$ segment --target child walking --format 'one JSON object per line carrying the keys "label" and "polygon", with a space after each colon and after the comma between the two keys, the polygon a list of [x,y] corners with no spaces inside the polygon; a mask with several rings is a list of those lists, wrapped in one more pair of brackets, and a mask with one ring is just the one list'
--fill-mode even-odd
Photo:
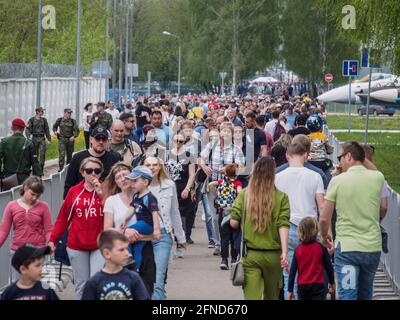
{"label": "child walking", "polygon": [[99,236],[98,245],[101,253],[105,260],[105,264],[102,270],[98,272],[86,282],[83,292],[82,300],[149,300],[150,298],[141,278],[138,274],[123,267],[127,262],[129,254],[128,251],[128,242],[126,236],[115,230],[104,230]]}
{"label": "child walking", "polygon": [[329,154],[332,154],[333,148],[328,142],[328,136],[322,132],[323,128],[323,122],[321,118],[316,114],[309,117],[306,124],[311,133],[308,136],[311,142],[311,148],[308,161],[310,163],[324,171],[324,173],[329,174],[329,170],[333,167],[331,161],[328,157]]}
{"label": "child walking", "polygon": [[[137,230],[140,234],[147,235],[152,234],[156,240],[159,240],[161,235],[160,230],[160,226],[158,218],[159,214],[158,201],[148,189],[153,177],[150,169],[144,166],[138,166],[125,178],[132,180],[134,192],[133,199],[131,203],[131,207],[122,219],[120,226],[122,230],[126,230],[126,222],[135,214],[137,219],[136,223],[127,227]],[[135,261],[134,270],[139,270],[142,260],[141,252],[146,242],[144,241],[138,241],[133,244],[129,245],[129,252],[132,254]]]}
{"label": "child walking", "polygon": [[218,180],[210,184],[210,188],[216,195],[215,203],[216,211],[219,217],[219,226],[221,241],[221,255],[222,259],[219,267],[223,270],[228,270],[229,268],[228,262],[229,254],[229,246],[231,250],[231,263],[235,262],[238,254],[234,244],[236,230],[230,227],[229,221],[233,203],[242,187],[242,183],[238,181],[236,172],[237,168],[237,164],[231,164],[224,167],[223,172],[223,179]]}
{"label": "child walking", "polygon": [[298,229],[298,239],[302,242],[295,250],[290,270],[288,284],[288,299],[293,301],[293,291],[296,274],[297,273],[298,294],[299,300],[326,300],[325,280],[325,271],[328,277],[329,283],[328,288],[331,295],[335,293],[335,287],[333,267],[327,249],[317,241],[318,229],[318,223],[316,219],[312,217],[305,217],[300,222]]}

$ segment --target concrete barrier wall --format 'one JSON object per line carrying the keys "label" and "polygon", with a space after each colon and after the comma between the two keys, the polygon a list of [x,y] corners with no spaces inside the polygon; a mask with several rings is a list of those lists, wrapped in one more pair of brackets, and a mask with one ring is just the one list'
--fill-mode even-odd
{"label": "concrete barrier wall", "polygon": [[[6,79],[0,81],[0,137],[7,136],[10,132],[10,128],[11,122],[14,117],[20,117],[27,121],[31,117],[35,115],[36,101],[36,79]],[[42,101],[41,106],[46,109],[45,116],[49,122],[50,130],[57,118],[63,116],[63,109],[68,107],[75,110],[76,96],[76,79],[72,78],[42,78]],[[89,77],[85,77],[81,79],[80,98],[80,119],[83,113],[83,108],[87,102],[91,102],[96,103],[105,99],[105,84],[104,79],[97,79]],[[79,122],[81,125],[81,118]],[[73,117],[76,118],[73,113]]]}

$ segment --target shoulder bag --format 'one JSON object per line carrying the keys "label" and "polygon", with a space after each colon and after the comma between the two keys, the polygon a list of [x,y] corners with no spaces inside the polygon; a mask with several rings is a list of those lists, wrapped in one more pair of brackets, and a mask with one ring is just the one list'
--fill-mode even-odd
{"label": "shoulder bag", "polygon": [[[233,286],[243,286],[245,281],[244,280],[244,268],[242,258],[243,260],[244,252],[244,229],[245,213],[245,209],[244,207],[242,216],[240,223],[241,227],[241,239],[240,250],[238,260],[234,263],[232,265],[230,278],[231,278]],[[244,202],[244,206],[245,206],[245,200]]]}

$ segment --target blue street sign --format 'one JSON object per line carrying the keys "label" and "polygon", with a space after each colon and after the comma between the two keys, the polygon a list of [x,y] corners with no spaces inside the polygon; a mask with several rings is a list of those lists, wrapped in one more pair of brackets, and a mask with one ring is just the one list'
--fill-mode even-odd
{"label": "blue street sign", "polygon": [[358,66],[359,62],[356,60],[344,60],[343,62],[342,75],[345,76],[350,76],[348,77],[357,76],[358,74]]}
{"label": "blue street sign", "polygon": [[363,49],[362,54],[362,58],[361,67],[365,68],[369,67],[369,56],[368,51],[367,49]]}

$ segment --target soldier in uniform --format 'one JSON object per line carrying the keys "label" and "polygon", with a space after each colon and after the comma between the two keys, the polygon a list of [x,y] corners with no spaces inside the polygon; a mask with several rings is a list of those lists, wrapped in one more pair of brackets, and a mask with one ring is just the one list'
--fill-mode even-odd
{"label": "soldier in uniform", "polygon": [[74,149],[74,143],[75,139],[79,136],[79,128],[76,120],[71,118],[71,113],[73,112],[69,107],[64,110],[64,116],[57,119],[53,127],[53,133],[57,136],[59,144],[59,171],[63,170],[64,166],[65,158],[65,153],[67,157],[67,165],[71,162],[72,156]]}
{"label": "soldier in uniform", "polygon": [[51,142],[51,137],[48,124],[47,119],[43,117],[45,108],[39,107],[35,109],[36,113],[36,116],[29,119],[27,128],[26,129],[26,137],[32,141],[35,149],[35,151],[38,156],[38,160],[43,172],[44,168],[46,148],[46,137],[49,145]]}
{"label": "soldier in uniform", "polygon": [[23,133],[26,126],[25,121],[19,118],[15,118],[12,122],[11,130],[13,134],[11,136],[3,138],[0,144],[0,166],[1,176],[5,178],[17,173],[18,184],[21,184],[30,176],[31,172],[36,176],[42,176],[42,171],[38,161],[36,153],[32,142],[24,137]]}
{"label": "soldier in uniform", "polygon": [[96,112],[92,115],[92,119],[90,123],[90,127],[92,131],[94,127],[95,128],[98,127],[102,127],[108,130],[110,130],[111,127],[113,122],[113,119],[111,115],[105,111],[105,103],[100,101],[97,105],[97,112]]}

